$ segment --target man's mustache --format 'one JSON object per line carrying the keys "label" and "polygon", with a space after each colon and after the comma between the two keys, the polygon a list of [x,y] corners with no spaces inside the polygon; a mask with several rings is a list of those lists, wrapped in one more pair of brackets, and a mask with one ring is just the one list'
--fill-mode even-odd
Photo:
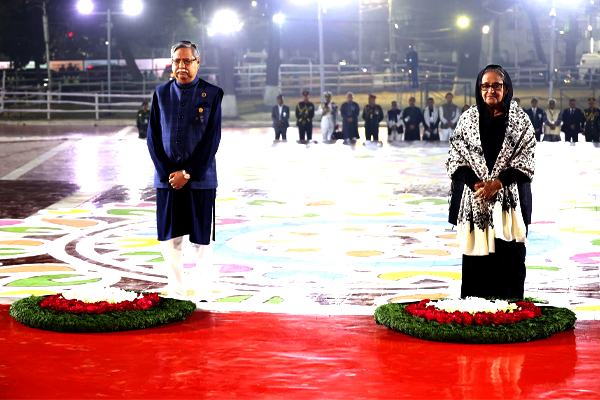
{"label": "man's mustache", "polygon": [[179,69],[178,68],[177,73],[184,72],[189,74],[189,71],[186,69]]}

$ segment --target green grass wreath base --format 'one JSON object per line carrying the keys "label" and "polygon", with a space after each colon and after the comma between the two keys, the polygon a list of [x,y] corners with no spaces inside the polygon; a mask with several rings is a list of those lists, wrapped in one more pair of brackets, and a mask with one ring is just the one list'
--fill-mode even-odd
{"label": "green grass wreath base", "polygon": [[43,297],[32,296],[12,303],[9,313],[16,320],[26,326],[44,330],[69,333],[89,333],[112,332],[143,329],[172,322],[184,320],[195,311],[196,305],[191,301],[178,300],[164,297],[159,304],[146,310],[122,311],[99,314],[76,314],[54,311],[40,306]]}
{"label": "green grass wreath base", "polygon": [[506,325],[490,324],[486,326],[476,325],[443,324],[410,315],[405,310],[408,303],[401,304],[395,303],[390,303],[378,307],[374,313],[375,323],[420,339],[443,342],[474,344],[496,344],[525,342],[547,338],[556,333],[570,329],[574,329],[576,318],[575,314],[569,309],[546,306],[540,306],[542,316]]}

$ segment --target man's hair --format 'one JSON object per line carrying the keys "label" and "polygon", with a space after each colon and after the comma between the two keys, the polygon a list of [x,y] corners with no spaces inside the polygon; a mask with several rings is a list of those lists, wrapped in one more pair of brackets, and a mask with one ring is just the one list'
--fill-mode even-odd
{"label": "man's hair", "polygon": [[427,101],[432,100],[430,101],[434,101],[435,100],[431,97],[427,98]]}
{"label": "man's hair", "polygon": [[449,92],[447,93],[446,93],[445,97],[449,96],[449,95],[453,97],[454,97],[453,93]]}
{"label": "man's hair", "polygon": [[416,98],[415,97],[411,97],[410,96],[409,101],[413,100],[411,101],[416,101]]}
{"label": "man's hair", "polygon": [[352,95],[354,98],[354,93],[353,92],[349,92],[346,94],[346,98],[348,95]]}
{"label": "man's hair", "polygon": [[397,101],[392,101],[391,104],[394,105],[392,104],[397,104]]}
{"label": "man's hair", "polygon": [[192,49],[192,51],[193,57],[197,59],[200,58],[200,54],[197,45],[192,42],[188,40],[182,40],[184,41],[180,41],[172,46],[171,51],[171,58],[178,49],[183,48],[188,48]]}
{"label": "man's hair", "polygon": [[534,98],[531,99],[531,103],[535,102],[533,101],[538,102],[538,99],[534,97]]}
{"label": "man's hair", "polygon": [[570,100],[569,98],[569,102],[575,101],[576,103],[576,99],[571,98]]}

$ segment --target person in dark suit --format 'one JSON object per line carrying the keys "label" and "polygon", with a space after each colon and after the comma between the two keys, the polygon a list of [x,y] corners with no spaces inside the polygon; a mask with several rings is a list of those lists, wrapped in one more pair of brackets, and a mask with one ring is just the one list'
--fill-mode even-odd
{"label": "person in dark suit", "polygon": [[420,131],[420,126],[423,122],[423,114],[420,108],[415,106],[416,100],[413,96],[409,100],[409,107],[407,107],[403,110],[402,117],[406,130],[405,137],[405,141],[414,140],[421,140]]}
{"label": "person in dark suit", "polygon": [[418,66],[419,68],[418,54],[415,50],[412,45],[409,45],[408,48],[409,49],[406,55],[406,64],[410,79],[410,87],[414,88],[418,88]]}
{"label": "person in dark suit", "polygon": [[600,111],[595,105],[596,100],[592,97],[588,98],[589,108],[584,110],[583,111],[585,119],[584,133],[586,142],[599,142],[600,124]]}
{"label": "person in dark suit", "polygon": [[563,123],[562,130],[565,135],[565,141],[569,143],[572,139],[573,142],[578,142],[578,135],[582,130],[582,126],[585,122],[585,118],[582,110],[576,107],[576,99],[569,99],[569,107],[563,111],[562,118]]}
{"label": "person in dark suit", "polygon": [[342,128],[343,132],[344,144],[347,145],[359,138],[358,127],[358,117],[360,113],[360,109],[358,104],[353,101],[353,92],[348,92],[346,97],[347,101],[343,103],[340,109],[340,114],[342,118]]}
{"label": "person in dark suit", "polygon": [[277,98],[277,105],[273,107],[272,111],[272,115],[273,125],[275,132],[275,142],[279,142],[280,138],[285,142],[287,142],[286,132],[289,125],[290,110],[288,106],[284,104],[284,97],[280,94]]}
{"label": "person in dark suit", "polygon": [[541,135],[543,131],[544,120],[545,116],[544,110],[538,107],[538,101],[535,97],[531,101],[531,108],[525,111],[529,117],[532,123],[534,130],[536,141],[541,141]]}

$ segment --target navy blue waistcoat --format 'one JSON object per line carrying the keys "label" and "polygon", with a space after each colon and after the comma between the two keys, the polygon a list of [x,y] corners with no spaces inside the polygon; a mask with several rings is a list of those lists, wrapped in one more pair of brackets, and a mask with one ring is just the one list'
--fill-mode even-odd
{"label": "navy blue waistcoat", "polygon": [[217,178],[215,157],[221,138],[221,103],[223,96],[223,90],[197,77],[189,84],[180,84],[174,79],[156,87],[151,106],[147,138],[148,148],[155,167],[154,188],[171,188],[168,180],[171,173],[184,169],[192,176],[188,184],[190,189],[215,189],[217,185]]}

